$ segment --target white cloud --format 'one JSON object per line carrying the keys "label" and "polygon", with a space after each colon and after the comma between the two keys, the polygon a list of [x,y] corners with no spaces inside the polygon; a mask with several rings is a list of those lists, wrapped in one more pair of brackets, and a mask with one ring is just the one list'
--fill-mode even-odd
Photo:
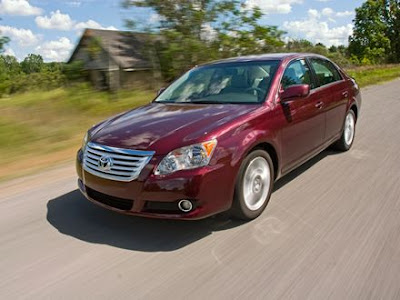
{"label": "white cloud", "polygon": [[44,59],[46,61],[58,61],[56,62],[66,61],[69,57],[71,52],[74,47],[72,43],[69,39],[65,37],[61,37],[60,39],[51,41],[48,41],[37,47],[36,48],[36,52],[41,55]]}
{"label": "white cloud", "polygon": [[310,9],[308,12],[308,13],[311,19],[312,18],[318,18],[320,17],[320,13],[316,10],[314,9]]}
{"label": "white cloud", "polygon": [[90,19],[91,20],[89,20],[85,22],[80,22],[75,25],[75,29],[80,30],[82,30],[86,28],[99,29],[113,30],[117,30],[117,28],[113,26],[104,27],[104,26],[95,21]]}
{"label": "white cloud", "polygon": [[19,45],[23,47],[30,46],[37,44],[39,41],[39,37],[33,33],[30,29],[17,28],[8,26],[4,26],[0,25],[0,33],[1,31],[4,36],[6,36],[10,37],[13,42],[17,42]]}
{"label": "white cloud", "polygon": [[336,14],[334,10],[328,7],[327,7],[323,9],[322,10],[321,12],[322,16],[327,17],[327,19],[331,22],[335,23],[337,21],[334,18]]}
{"label": "white cloud", "polygon": [[338,17],[344,17],[353,16],[354,14],[354,12],[352,11],[344,11],[342,12],[337,12],[336,15]]}
{"label": "white cloud", "polygon": [[5,15],[12,15],[23,16],[34,15],[38,15],[42,13],[42,11],[40,8],[30,5],[28,1],[26,0],[0,0],[0,14]]}
{"label": "white cloud", "polygon": [[6,55],[8,55],[16,57],[16,55],[14,51],[10,48],[6,48],[3,54]]}
{"label": "white cloud", "polygon": [[329,16],[329,17],[335,14],[334,10],[328,7],[326,9],[325,7],[322,11],[322,15],[325,16]]}
{"label": "white cloud", "polygon": [[261,9],[263,13],[268,14],[278,13],[279,14],[287,14],[291,12],[292,10],[292,5],[296,4],[300,4],[303,3],[303,0],[246,0],[245,3],[248,8],[252,8],[257,6]]}
{"label": "white cloud", "polygon": [[105,27],[95,21],[91,19],[85,22],[78,22],[74,20],[67,14],[64,14],[59,10],[50,13],[50,16],[39,16],[34,19],[38,27],[46,29],[54,29],[67,31],[73,29],[78,31],[80,34],[82,30],[86,28],[98,29],[117,30],[117,28],[113,26],[109,26]]}
{"label": "white cloud", "polygon": [[289,36],[296,39],[305,38],[315,43],[322,43],[329,47],[333,45],[337,46],[340,45],[347,44],[349,35],[351,35],[353,31],[353,27],[351,23],[344,26],[335,27],[331,28],[327,22],[323,21],[321,15],[318,11],[310,9],[308,12],[308,18],[302,20],[294,21],[288,21],[284,22],[283,27],[288,33]]}
{"label": "white cloud", "polygon": [[321,13],[322,13],[323,16],[332,17],[348,17],[353,15],[355,13],[352,11],[347,11],[337,12],[332,9],[332,8],[327,7],[323,9]]}
{"label": "white cloud", "polygon": [[64,14],[59,11],[61,10],[56,10],[58,11],[52,12],[50,13],[50,17],[46,16],[39,16],[35,18],[35,21],[38,27],[46,29],[48,29],[69,30],[73,27],[74,23],[74,22],[70,17],[68,14]]}

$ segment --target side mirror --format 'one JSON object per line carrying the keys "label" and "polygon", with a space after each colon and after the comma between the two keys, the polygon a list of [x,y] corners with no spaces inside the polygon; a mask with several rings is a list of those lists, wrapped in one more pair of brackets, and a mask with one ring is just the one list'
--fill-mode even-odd
{"label": "side mirror", "polygon": [[164,92],[166,88],[164,87],[163,87],[159,89],[157,93],[157,97],[158,96],[163,92]]}
{"label": "side mirror", "polygon": [[306,84],[301,84],[297,85],[292,85],[280,93],[281,101],[288,100],[295,98],[303,98],[308,96],[310,92],[310,85]]}

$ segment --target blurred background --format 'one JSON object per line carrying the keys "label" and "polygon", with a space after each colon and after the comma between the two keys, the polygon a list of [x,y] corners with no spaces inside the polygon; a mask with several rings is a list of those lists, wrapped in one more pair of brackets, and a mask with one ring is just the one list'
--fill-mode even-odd
{"label": "blurred background", "polygon": [[[400,0],[381,0],[355,1],[340,5],[315,1],[311,4],[296,0],[275,1],[263,0],[136,0],[118,2],[114,1],[56,1],[0,0],[0,180],[18,176],[65,161],[72,161],[87,129],[104,118],[149,102],[154,98],[158,90],[192,67],[209,61],[238,56],[277,52],[310,52],[325,55],[341,66],[363,86],[400,77]],[[94,11],[98,11],[109,25],[104,27],[94,20]],[[73,14],[88,21],[76,22]],[[64,32],[73,32],[69,38],[64,36]],[[55,38],[47,42],[47,35]],[[58,8],[64,7],[68,14]],[[345,25],[343,18],[349,21]]]}

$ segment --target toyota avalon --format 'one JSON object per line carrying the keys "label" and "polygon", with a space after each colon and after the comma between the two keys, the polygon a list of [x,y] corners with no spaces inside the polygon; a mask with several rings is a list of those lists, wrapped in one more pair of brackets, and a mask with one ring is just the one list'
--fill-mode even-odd
{"label": "toyota avalon", "polygon": [[342,151],[350,150],[354,140],[356,124],[359,117],[361,98],[359,88],[355,81],[333,62],[322,56],[311,54],[272,54],[227,59],[195,67],[160,92],[151,103],[113,117],[94,126],[87,132],[77,156],[78,185],[82,193],[91,201],[105,208],[126,214],[168,219],[199,219],[227,211],[235,217],[248,220],[258,217],[266,207],[273,190],[274,182],[330,146]]}

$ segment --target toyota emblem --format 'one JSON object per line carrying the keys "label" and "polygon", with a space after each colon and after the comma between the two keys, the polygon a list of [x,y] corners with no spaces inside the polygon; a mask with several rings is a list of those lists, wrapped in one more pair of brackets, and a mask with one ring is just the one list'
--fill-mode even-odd
{"label": "toyota emblem", "polygon": [[103,171],[110,171],[110,170],[113,165],[113,161],[111,157],[107,156],[103,156],[99,159],[98,163],[98,167]]}

